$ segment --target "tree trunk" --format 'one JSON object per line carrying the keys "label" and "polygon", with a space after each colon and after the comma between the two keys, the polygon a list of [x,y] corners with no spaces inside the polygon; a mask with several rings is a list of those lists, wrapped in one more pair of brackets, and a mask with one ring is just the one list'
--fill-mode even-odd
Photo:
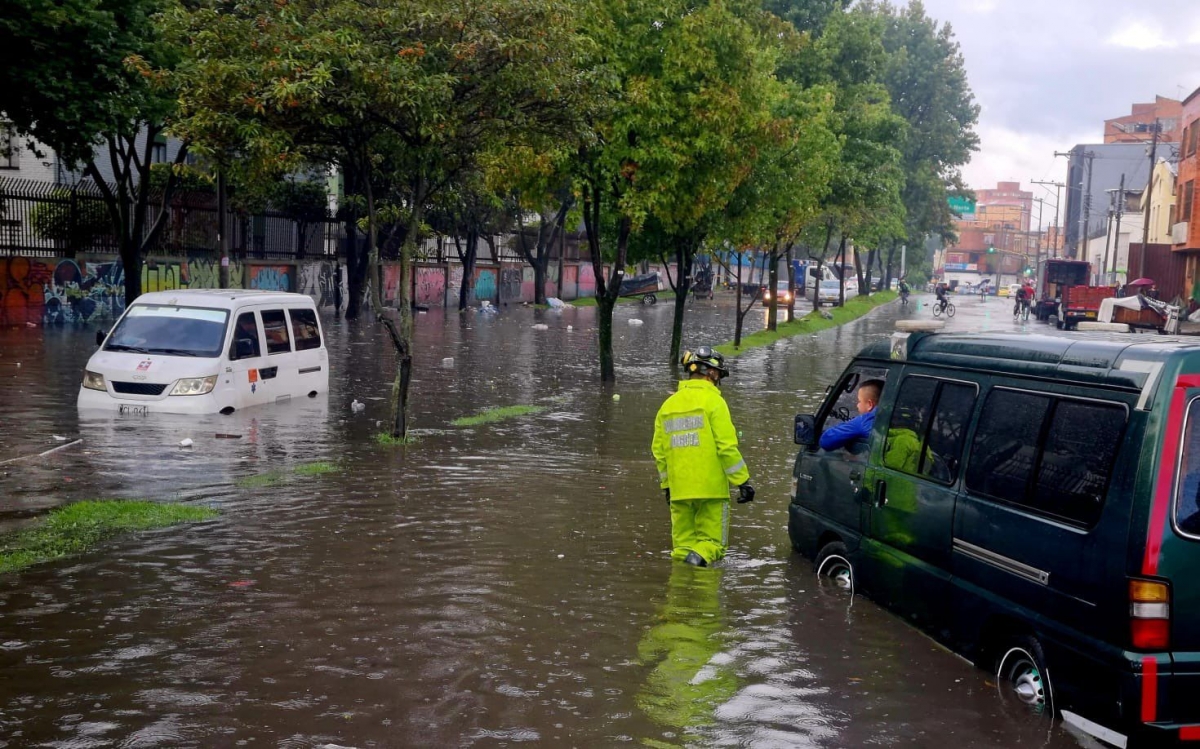
{"label": "tree trunk", "polygon": [[736,275],[735,320],[734,349],[740,348],[743,324],[743,316],[741,312],[742,286],[742,277],[741,270],[742,266],[740,252],[737,258],[738,262]]}
{"label": "tree trunk", "polygon": [[[860,295],[864,294],[864,270],[862,265],[860,253],[856,245],[856,251],[854,261],[857,288]],[[843,294],[844,292],[844,283],[843,285]]]}
{"label": "tree trunk", "polygon": [[894,265],[896,246],[895,240],[893,240],[890,245],[887,253],[886,266],[884,271],[882,289],[890,289]]}
{"label": "tree trunk", "polygon": [[838,276],[839,280],[839,302],[842,307],[845,303],[845,280],[844,275],[846,263],[846,247],[847,241],[844,233],[840,239],[838,268],[839,270]]}
{"label": "tree trunk", "polygon": [[670,358],[673,367],[680,364],[683,322],[690,285],[695,253],[695,245],[691,239],[676,241],[676,261],[677,275],[674,286],[676,294],[674,302],[674,309]]}
{"label": "tree trunk", "polygon": [[598,311],[599,349],[601,377],[601,382],[615,382],[615,363],[612,345],[613,333],[613,312],[615,305],[615,300],[610,300],[605,296],[597,296]]}
{"label": "tree trunk", "polygon": [[777,291],[778,283],[778,241],[769,254],[770,267],[767,285],[767,293],[771,294],[768,306],[767,329],[771,331],[777,331],[778,323],[778,295]]}
{"label": "tree trunk", "polygon": [[796,286],[795,271],[793,260],[794,241],[789,241],[786,246],[786,263],[789,293],[787,309],[787,321],[792,322],[795,318],[795,298]]}
{"label": "tree trunk", "polygon": [[868,297],[872,291],[872,273],[874,268],[878,261],[879,255],[877,248],[873,248],[869,251],[867,265],[865,271],[865,292]]}
{"label": "tree trunk", "polygon": [[129,238],[122,236],[120,242],[120,254],[124,275],[125,308],[129,306],[141,295],[141,280],[142,260],[137,243]]}
{"label": "tree trunk", "polygon": [[407,436],[407,423],[406,412],[412,372],[412,290],[416,242],[423,217],[423,207],[426,196],[427,183],[423,176],[418,178],[412,191],[413,201],[408,230],[401,248],[400,267],[400,287],[398,291],[397,303],[399,322],[397,334],[393,339],[397,350],[397,372],[392,395],[392,437],[404,440]]}
{"label": "tree trunk", "polygon": [[[463,268],[462,280],[460,285],[458,309],[462,311],[467,309],[470,305],[470,301],[473,295],[474,283],[474,272],[478,250],[479,236],[478,231],[472,230],[468,232],[465,251],[460,251],[459,258]],[[456,237],[456,250],[458,245]]]}

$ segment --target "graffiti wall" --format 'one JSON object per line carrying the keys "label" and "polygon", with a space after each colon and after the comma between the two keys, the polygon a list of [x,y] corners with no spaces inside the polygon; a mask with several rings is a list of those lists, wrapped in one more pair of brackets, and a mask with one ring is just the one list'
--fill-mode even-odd
{"label": "graffiti wall", "polygon": [[[336,289],[340,283],[342,290],[346,289],[346,268],[340,264],[329,262],[301,263],[298,269],[298,291],[313,297],[319,307],[333,307],[339,296]],[[344,293],[340,298],[345,299]]]}
{"label": "graffiti wall", "polygon": [[415,268],[414,290],[413,297],[417,304],[433,307],[441,307],[445,305],[446,293],[446,270],[444,266],[423,266]]}
{"label": "graffiti wall", "polygon": [[577,292],[577,298],[595,297],[596,293],[596,281],[593,266],[589,263],[582,263],[578,265]]}
{"label": "graffiti wall", "polygon": [[[124,311],[124,273],[122,263],[113,259],[34,259],[19,256],[0,259],[0,324],[8,325],[29,323],[38,324],[85,323],[112,321]],[[194,288],[219,288],[219,264],[211,259],[151,259],[143,263],[141,274],[142,290],[147,292]],[[230,286],[242,288],[242,265],[235,263],[230,265]]]}
{"label": "graffiti wall", "polygon": [[567,300],[572,300],[578,298],[578,289],[579,265],[564,265],[563,270],[562,299]]}
{"label": "graffiti wall", "polygon": [[474,296],[476,301],[488,300],[494,303],[497,301],[497,277],[498,271],[494,268],[483,268],[477,267],[475,270],[475,277]]}
{"label": "graffiti wall", "polygon": [[383,292],[382,301],[385,306],[394,306],[399,295],[400,284],[401,268],[399,264],[383,264],[382,275]]}
{"label": "graffiti wall", "polygon": [[463,266],[455,264],[449,266],[449,277],[447,285],[447,306],[457,308],[463,280]]}
{"label": "graffiti wall", "polygon": [[512,303],[522,301],[522,271],[520,267],[505,266],[500,271],[500,280],[499,299],[501,303]]}
{"label": "graffiti wall", "polygon": [[270,265],[248,264],[244,272],[246,280],[245,288],[266,291],[292,292],[295,288],[296,266],[285,264]]}

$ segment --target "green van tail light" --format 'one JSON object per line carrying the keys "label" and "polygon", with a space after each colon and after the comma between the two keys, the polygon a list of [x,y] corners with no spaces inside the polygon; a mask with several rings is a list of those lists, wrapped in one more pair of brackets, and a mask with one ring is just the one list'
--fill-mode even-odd
{"label": "green van tail light", "polygon": [[1130,579],[1129,586],[1131,640],[1133,648],[1141,650],[1164,650],[1170,647],[1170,591],[1166,583],[1150,580]]}

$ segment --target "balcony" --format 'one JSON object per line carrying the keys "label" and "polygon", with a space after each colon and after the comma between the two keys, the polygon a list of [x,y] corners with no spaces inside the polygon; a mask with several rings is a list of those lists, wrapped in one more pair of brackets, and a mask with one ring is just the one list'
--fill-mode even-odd
{"label": "balcony", "polygon": [[1185,221],[1173,224],[1171,232],[1171,240],[1173,244],[1182,244],[1187,242],[1188,238],[1189,222]]}

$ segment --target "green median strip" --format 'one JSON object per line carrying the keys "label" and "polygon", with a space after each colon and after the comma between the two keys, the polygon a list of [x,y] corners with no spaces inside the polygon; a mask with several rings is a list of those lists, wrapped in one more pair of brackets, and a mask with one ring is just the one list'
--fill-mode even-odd
{"label": "green median strip", "polygon": [[540,406],[522,405],[495,407],[485,409],[473,416],[459,418],[450,422],[452,426],[463,427],[476,426],[543,412],[545,408]]}
{"label": "green median strip", "polygon": [[858,296],[848,300],[844,306],[836,307],[822,307],[820,310],[831,313],[831,318],[827,318],[818,311],[814,311],[803,317],[792,321],[778,324],[776,331],[763,330],[743,337],[740,348],[736,348],[729,342],[715,347],[717,351],[727,356],[734,356],[747,350],[770,345],[784,338],[813,333],[841,325],[861,317],[877,307],[897,299],[897,293],[892,291],[875,292],[867,297]]}
{"label": "green median strip", "polygon": [[304,476],[316,476],[336,472],[340,468],[334,463],[321,461],[297,465],[289,471],[275,470],[260,474],[244,477],[236,481],[236,486],[243,489],[254,488],[262,488],[281,484],[293,474]]}
{"label": "green median strip", "polygon": [[394,447],[399,446],[405,446],[413,444],[417,441],[417,437],[410,434],[404,437],[395,437],[389,433],[383,432],[375,434],[375,441],[382,446]]}
{"label": "green median strip", "polygon": [[115,500],[96,500],[79,502],[54,510],[33,526],[0,537],[0,574],[18,571],[31,566],[85,553],[108,539],[128,533],[211,519],[219,514],[215,509],[184,504]]}

